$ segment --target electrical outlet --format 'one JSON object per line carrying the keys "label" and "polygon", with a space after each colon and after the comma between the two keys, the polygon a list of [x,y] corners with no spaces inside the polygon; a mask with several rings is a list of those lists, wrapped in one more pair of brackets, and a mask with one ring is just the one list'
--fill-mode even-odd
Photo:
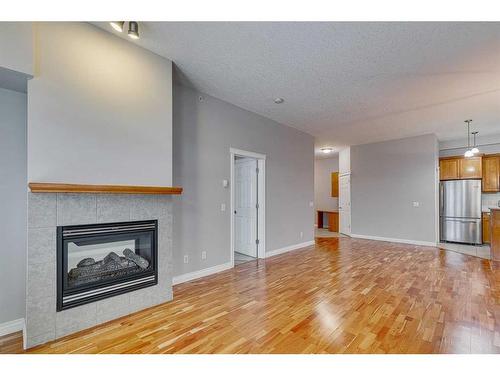
{"label": "electrical outlet", "polygon": [[303,238],[303,233],[301,230],[300,234],[300,238]]}
{"label": "electrical outlet", "polygon": [[221,211],[224,212],[226,211],[226,204],[224,203],[222,203],[220,209],[221,207]]}
{"label": "electrical outlet", "polygon": [[309,207],[313,207],[314,206],[314,202],[312,201],[309,202]]}
{"label": "electrical outlet", "polygon": [[184,262],[185,264],[189,263],[189,259],[188,255],[184,255]]}
{"label": "electrical outlet", "polygon": [[413,201],[413,207],[414,207],[416,208],[420,206],[420,202],[416,201]]}
{"label": "electrical outlet", "polygon": [[205,260],[207,258],[207,254],[206,251],[202,251],[201,256],[202,260]]}

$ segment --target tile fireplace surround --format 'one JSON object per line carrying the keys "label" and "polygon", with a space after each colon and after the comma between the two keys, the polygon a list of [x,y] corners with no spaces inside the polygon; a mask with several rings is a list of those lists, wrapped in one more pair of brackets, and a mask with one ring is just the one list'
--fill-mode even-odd
{"label": "tile fireplace surround", "polygon": [[[172,298],[172,197],[168,195],[48,193],[28,193],[28,244],[27,259],[25,348],[29,348],[173,299]],[[158,285],[137,290],[59,312],[56,311],[56,226],[146,220],[158,219]]]}

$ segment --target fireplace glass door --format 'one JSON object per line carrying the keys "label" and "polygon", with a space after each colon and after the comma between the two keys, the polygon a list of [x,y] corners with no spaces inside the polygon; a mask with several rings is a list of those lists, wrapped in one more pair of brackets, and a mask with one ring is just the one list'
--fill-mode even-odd
{"label": "fireplace glass door", "polygon": [[149,221],[77,226],[58,227],[58,311],[114,295],[156,284],[157,280],[157,221]]}

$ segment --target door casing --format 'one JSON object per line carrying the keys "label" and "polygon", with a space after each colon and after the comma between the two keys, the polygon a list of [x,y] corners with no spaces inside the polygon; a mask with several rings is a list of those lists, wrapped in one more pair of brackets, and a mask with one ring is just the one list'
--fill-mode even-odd
{"label": "door casing", "polygon": [[258,247],[257,256],[261,259],[265,258],[266,250],[266,235],[265,231],[266,225],[265,218],[266,220],[266,187],[266,155],[249,151],[239,149],[230,147],[230,152],[230,209],[230,258],[232,267],[234,267],[234,243],[235,239],[234,230],[234,171],[235,157],[237,156],[253,158],[257,160],[259,170],[257,186],[258,196],[258,202],[259,206],[257,218],[258,222],[258,238],[259,242]]}

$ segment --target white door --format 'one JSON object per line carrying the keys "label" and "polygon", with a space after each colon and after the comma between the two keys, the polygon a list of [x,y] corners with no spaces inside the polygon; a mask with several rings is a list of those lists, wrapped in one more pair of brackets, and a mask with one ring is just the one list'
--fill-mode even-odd
{"label": "white door", "polygon": [[340,233],[348,235],[352,234],[351,233],[351,207],[350,184],[350,175],[339,176],[339,214],[340,218],[339,229]]}
{"label": "white door", "polygon": [[257,243],[256,245],[257,234],[257,160],[249,158],[235,159],[235,180],[234,204],[235,251],[242,254],[257,257]]}

